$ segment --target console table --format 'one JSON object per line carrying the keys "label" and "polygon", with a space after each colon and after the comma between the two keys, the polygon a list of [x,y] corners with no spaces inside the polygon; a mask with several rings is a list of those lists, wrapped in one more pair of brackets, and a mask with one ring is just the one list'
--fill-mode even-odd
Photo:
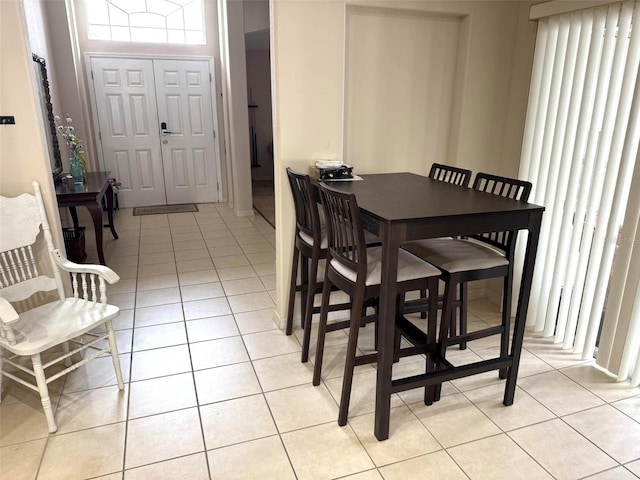
{"label": "console table", "polygon": [[[86,181],[82,186],[70,184],[64,179],[55,184],[58,207],[63,208],[68,207],[73,221],[74,227],[78,229],[78,220],[76,207],[83,206],[89,210],[94,226],[98,257],[101,264],[105,265],[103,246],[103,227],[108,225],[114,238],[119,239],[114,227],[113,216],[114,198],[112,186],[108,180],[111,172],[105,171],[87,172]],[[103,210],[102,203],[103,197],[106,201],[108,224],[103,226]]]}

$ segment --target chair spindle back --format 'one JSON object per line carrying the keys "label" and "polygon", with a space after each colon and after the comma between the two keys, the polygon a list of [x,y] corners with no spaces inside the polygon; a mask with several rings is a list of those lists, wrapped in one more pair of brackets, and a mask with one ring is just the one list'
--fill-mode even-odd
{"label": "chair spindle back", "polygon": [[340,191],[321,183],[320,188],[322,202],[327,222],[329,260],[334,259],[347,268],[355,272],[358,280],[366,278],[367,268],[367,255],[365,239],[360,214],[355,195],[350,193]]}
{"label": "chair spindle back", "polygon": [[295,172],[291,168],[287,168],[287,174],[293,197],[296,216],[296,227],[298,231],[303,233],[314,239],[314,245],[320,246],[320,236],[321,228],[316,196],[309,176]]}
{"label": "chair spindle back", "polygon": [[12,302],[24,300],[38,292],[52,291],[57,289],[60,299],[64,299],[64,291],[58,266],[52,262],[53,278],[43,274],[39,271],[34,250],[37,238],[42,228],[47,249],[50,253],[54,248],[38,182],[33,182],[34,195],[25,193],[15,197],[0,197],[0,265],[0,296]]}
{"label": "chair spindle back", "polygon": [[451,166],[435,163],[433,163],[428,176],[433,179],[444,182],[453,184],[464,187],[468,187],[471,177],[472,172],[469,170]]}
{"label": "chair spindle back", "polygon": [[[526,181],[479,172],[475,178],[473,186],[474,189],[495,195],[520,201],[527,202],[532,188],[532,183]],[[479,235],[472,235],[469,237],[479,240],[499,249],[504,251],[508,259],[512,258],[513,251],[515,247],[515,240],[517,236],[517,232],[501,231],[503,232],[492,232]]]}

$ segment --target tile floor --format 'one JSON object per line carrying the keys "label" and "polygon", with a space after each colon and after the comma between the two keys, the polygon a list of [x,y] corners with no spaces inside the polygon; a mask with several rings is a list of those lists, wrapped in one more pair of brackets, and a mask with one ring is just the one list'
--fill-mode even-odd
{"label": "tile floor", "polygon": [[[120,239],[106,241],[107,262],[122,278],[110,291],[110,301],[121,306],[121,314],[115,322],[126,389],[118,392],[109,358],[100,358],[51,385],[59,431],[49,436],[37,394],[5,380],[0,409],[0,476],[3,480],[40,479],[309,479],[514,479],[630,479],[640,477],[640,390],[615,382],[592,365],[528,332],[514,406],[501,406],[503,384],[494,372],[445,384],[442,401],[427,408],[421,401],[421,391],[409,391],[392,397],[391,439],[378,443],[372,435],[375,371],[372,366],[357,367],[349,425],[341,428],[336,423],[341,376],[341,361],[347,338],[342,332],[333,332],[327,348],[323,382],[318,388],[311,385],[311,365],[299,363],[300,331],[287,338],[272,320],[275,276],[274,230],[261,218],[236,218],[228,208],[201,204],[199,213],[135,217],[125,208],[115,216]],[[487,339],[471,343],[468,351],[451,351],[451,360],[461,362],[494,354],[497,343]],[[496,322],[499,313],[489,302],[471,301],[471,323],[478,326]],[[393,368],[401,375],[419,371],[424,363],[418,359],[405,359]],[[372,332],[365,328],[361,335],[363,351],[371,347]]]}

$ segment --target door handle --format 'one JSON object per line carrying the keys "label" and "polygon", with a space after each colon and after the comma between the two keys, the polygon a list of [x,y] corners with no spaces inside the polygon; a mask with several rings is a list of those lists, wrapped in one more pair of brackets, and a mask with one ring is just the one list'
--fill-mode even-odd
{"label": "door handle", "polygon": [[160,134],[164,136],[173,134],[175,132],[172,132],[167,130],[167,123],[165,122],[161,122]]}

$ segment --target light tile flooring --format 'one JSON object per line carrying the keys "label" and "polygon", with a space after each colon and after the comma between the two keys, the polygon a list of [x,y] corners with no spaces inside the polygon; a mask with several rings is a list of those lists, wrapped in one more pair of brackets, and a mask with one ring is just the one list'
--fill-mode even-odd
{"label": "light tile flooring", "polygon": [[[122,307],[121,315],[115,322],[126,389],[118,392],[109,358],[100,358],[51,385],[59,431],[49,436],[37,394],[5,380],[0,409],[0,477],[7,480],[38,479],[300,479],[514,479],[628,479],[640,477],[640,390],[614,381],[587,362],[528,331],[522,359],[515,404],[508,408],[501,405],[504,384],[494,372],[445,384],[441,401],[428,407],[421,403],[421,391],[405,392],[392,398],[391,438],[381,443],[373,438],[373,401],[375,370],[371,365],[357,368],[348,427],[338,427],[336,420],[346,334],[332,333],[326,352],[323,384],[311,386],[311,365],[299,363],[300,331],[288,338],[273,321],[275,274],[274,230],[261,218],[238,218],[226,207],[201,204],[199,213],[133,217],[130,210],[120,210],[115,218],[120,239],[106,241],[107,262],[122,278],[110,291],[110,301]],[[496,352],[496,342],[489,339],[473,342],[467,351],[451,351],[450,358],[456,363],[485,357]],[[479,326],[494,323],[499,314],[486,300],[471,303],[471,323]],[[420,371],[424,362],[404,358],[393,370],[402,375]],[[367,350],[372,341],[371,328],[362,329],[362,350]]]}

